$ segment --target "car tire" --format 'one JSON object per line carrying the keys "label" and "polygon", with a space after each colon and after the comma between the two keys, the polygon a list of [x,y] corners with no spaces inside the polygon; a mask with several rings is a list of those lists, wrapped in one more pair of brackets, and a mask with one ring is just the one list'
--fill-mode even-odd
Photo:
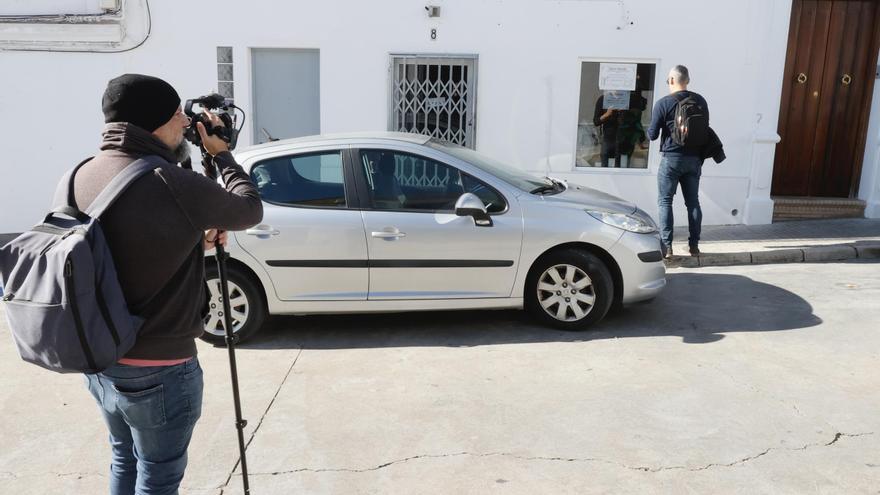
{"label": "car tire", "polygon": [[612,305],[614,297],[614,285],[610,272],[604,262],[588,251],[575,249],[565,249],[546,254],[537,260],[527,276],[524,298],[526,310],[535,318],[545,324],[567,331],[581,331],[586,330],[599,321],[607,314]]}
{"label": "car tire", "polygon": [[[236,342],[240,343],[252,337],[261,327],[266,318],[267,312],[264,296],[258,285],[249,275],[233,265],[227,264],[227,271],[232,309],[234,334],[237,338]],[[220,279],[216,264],[212,259],[206,262],[206,277],[208,285],[209,301],[209,312],[205,319],[205,330],[200,338],[210,344],[225,346],[225,321],[222,315],[223,303],[220,292]]]}

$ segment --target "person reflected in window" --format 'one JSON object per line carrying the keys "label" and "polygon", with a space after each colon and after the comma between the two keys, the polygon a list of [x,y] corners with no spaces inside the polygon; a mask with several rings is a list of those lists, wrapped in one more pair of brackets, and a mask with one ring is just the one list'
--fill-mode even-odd
{"label": "person reflected in window", "polygon": [[609,159],[614,158],[617,165],[619,162],[617,140],[617,133],[619,125],[618,121],[618,117],[621,111],[611,108],[605,108],[605,98],[603,93],[597,100],[595,106],[593,123],[599,131],[601,149],[600,153],[601,161],[601,166],[607,168],[609,165]]}
{"label": "person reflected in window", "polygon": [[629,102],[627,108],[605,108],[613,105],[605,105],[605,95],[601,95],[597,100],[594,112],[594,124],[600,131],[601,150],[600,155],[602,167],[609,167],[610,158],[614,158],[615,167],[620,167],[624,163],[628,165],[638,143],[644,150],[647,142],[646,135],[641,122],[641,116],[647,105],[647,99],[642,96],[640,90],[629,93]]}
{"label": "person reflected in window", "polygon": [[622,165],[629,166],[631,162],[631,159],[637,144],[642,149],[646,149],[648,141],[642,122],[642,112],[647,108],[647,99],[641,95],[641,91],[635,91],[630,94],[629,108],[619,112],[618,142],[617,146]]}

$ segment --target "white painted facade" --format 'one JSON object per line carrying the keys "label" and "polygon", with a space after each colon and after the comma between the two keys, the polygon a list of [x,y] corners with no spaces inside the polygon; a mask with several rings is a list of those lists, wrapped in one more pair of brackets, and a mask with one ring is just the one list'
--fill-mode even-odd
{"label": "white painted facade", "polygon": [[[659,141],[651,144],[648,169],[575,168],[581,61],[656,62],[655,98],[666,94],[665,73],[676,63],[690,67],[692,87],[710,102],[712,125],[724,142],[727,161],[719,165],[709,160],[704,167],[700,194],[705,224],[770,223],[772,214],[770,190],[791,4],[791,0],[553,0],[430,0],[441,8],[440,17],[429,18],[422,3],[405,0],[334,0],[285,2],[216,0],[179,2],[126,0],[118,17],[118,40],[108,39],[109,32],[65,31],[66,44],[40,26],[30,34],[40,43],[62,49],[126,51],[93,53],[21,50],[22,27],[0,23],[0,125],[4,153],[0,165],[0,233],[19,232],[34,224],[48,207],[56,182],[62,172],[97,150],[103,123],[100,101],[107,80],[125,72],[149,73],[170,81],[185,100],[217,88],[216,46],[233,46],[236,103],[247,111],[252,105],[251,49],[259,48],[318,49],[320,56],[320,124],[322,133],[387,130],[389,116],[390,54],[464,54],[477,56],[476,149],[523,169],[562,178],[630,199],[656,217],[656,175],[660,160]],[[880,218],[880,111],[872,113],[859,197],[868,202],[867,216]],[[686,221],[680,194],[676,198],[676,223]],[[253,142],[252,128],[245,126],[240,141],[242,146]],[[56,2],[83,5],[88,12],[106,2]],[[2,40],[19,39],[17,46]]]}

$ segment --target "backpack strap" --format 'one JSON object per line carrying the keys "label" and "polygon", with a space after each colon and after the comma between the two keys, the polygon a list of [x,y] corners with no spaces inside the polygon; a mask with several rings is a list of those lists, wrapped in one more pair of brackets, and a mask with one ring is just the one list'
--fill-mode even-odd
{"label": "backpack strap", "polygon": [[69,214],[67,211],[60,211],[66,207],[76,209],[74,199],[74,184],[73,179],[76,173],[81,167],[94,158],[94,155],[84,160],[74,167],[68,170],[60,180],[56,188],[53,201],[53,211]]}
{"label": "backpack strap", "polygon": [[136,179],[149,172],[168,162],[157,155],[150,155],[136,160],[127,166],[112,179],[84,212],[92,218],[97,218],[101,216]]}

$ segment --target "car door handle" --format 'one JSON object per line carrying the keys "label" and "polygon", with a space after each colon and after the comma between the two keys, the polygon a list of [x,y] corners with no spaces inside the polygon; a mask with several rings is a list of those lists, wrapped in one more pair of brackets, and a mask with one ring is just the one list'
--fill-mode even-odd
{"label": "car door handle", "polygon": [[371,234],[373,238],[386,239],[395,239],[399,238],[406,237],[406,234],[402,232],[375,231],[374,231]]}
{"label": "car door handle", "polygon": [[246,235],[264,236],[273,235],[271,236],[280,235],[280,230],[276,229],[269,225],[258,225],[258,226],[245,230]]}

